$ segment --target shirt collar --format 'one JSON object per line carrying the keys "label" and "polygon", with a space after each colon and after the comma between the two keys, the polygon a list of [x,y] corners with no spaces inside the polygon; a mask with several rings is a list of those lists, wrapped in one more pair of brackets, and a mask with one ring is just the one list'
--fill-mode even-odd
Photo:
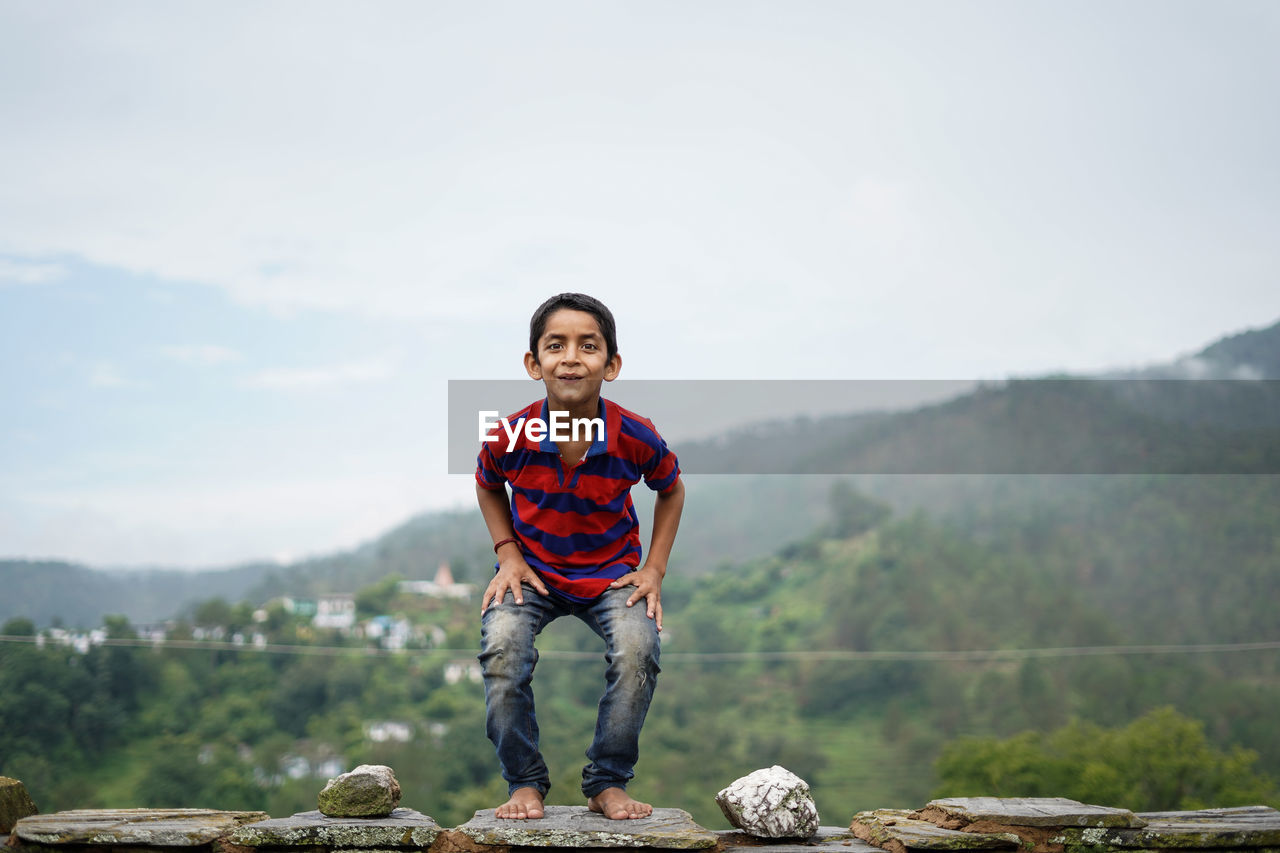
{"label": "shirt collar", "polygon": [[[605,418],[605,438],[594,438],[584,457],[604,454],[608,453],[611,447],[616,447],[620,430],[621,417],[615,404],[601,397],[599,401],[598,417]],[[559,450],[549,434],[537,444],[540,451],[558,454]],[[544,398],[541,404],[539,417],[545,424],[550,424],[548,400]]]}

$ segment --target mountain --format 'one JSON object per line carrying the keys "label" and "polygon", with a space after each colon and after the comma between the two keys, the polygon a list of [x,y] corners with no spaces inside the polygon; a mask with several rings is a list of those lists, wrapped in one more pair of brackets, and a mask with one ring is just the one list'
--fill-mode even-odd
{"label": "mountain", "polygon": [[1280,379],[1280,322],[1265,328],[1245,331],[1225,337],[1194,354],[1182,357],[1168,365],[1158,366],[1135,372],[1133,377],[1204,379]]}
{"label": "mountain", "polygon": [[[1167,382],[1176,376],[1280,378],[1280,324],[1235,334],[1169,364],[1111,375],[1113,381],[1062,377],[992,383],[951,401],[906,411],[837,416],[747,427],[711,440],[678,447],[690,490],[672,568],[691,577],[777,549],[835,521],[829,497],[844,473],[861,490],[891,504],[900,514],[922,509],[953,525],[1002,534],[1050,519],[1075,519],[1124,496],[1132,481],[1091,475],[1127,473],[1136,477],[1195,475],[1238,476],[1280,472],[1280,383],[1227,381]],[[465,510],[424,514],[355,549],[284,566],[260,563],[214,571],[105,571],[59,562],[0,561],[0,622],[21,615],[44,625],[56,618],[69,625],[96,625],[104,613],[120,613],[139,623],[175,616],[195,601],[215,597],[258,603],[274,595],[351,592],[391,574],[426,579],[446,560],[459,580],[476,582],[488,576],[492,559],[480,514]],[[641,488],[634,492],[641,517],[650,517],[651,495]],[[1106,535],[1118,555],[1131,553],[1120,535]],[[700,470],[730,472],[725,476],[692,476]],[[1272,497],[1245,490],[1269,508]],[[768,472],[804,474],[796,477],[769,476]],[[1177,515],[1192,510],[1166,507]]]}
{"label": "mountain", "polygon": [[[828,470],[874,462],[881,472],[933,465],[980,471],[1013,461],[1024,470],[1128,464],[1128,474],[960,473],[689,477],[687,510],[664,590],[663,684],[646,724],[640,796],[688,806],[700,822],[717,819],[706,793],[759,766],[782,764],[809,781],[823,813],[917,805],[938,794],[937,759],[945,745],[967,735],[1004,737],[1056,730],[1073,720],[1113,728],[1170,705],[1214,744],[1271,777],[1280,776],[1276,642],[1280,640],[1280,476],[1250,472],[1276,438],[1266,407],[1252,409],[1234,390],[1267,386],[1233,381],[1176,382],[1143,374],[1114,382],[1061,378],[995,383],[948,402],[908,411],[752,427],[711,443],[725,465],[765,442],[790,465],[825,460]],[[310,779],[266,791],[258,780],[306,740],[334,745],[350,764],[395,763],[408,797],[455,823],[493,801],[493,756],[484,738],[482,686],[446,673],[475,640],[474,604],[387,599],[387,611],[446,628],[447,646],[403,655],[253,653],[247,650],[101,647],[84,656],[59,648],[0,643],[0,730],[6,731],[0,771],[40,783],[58,807],[82,806],[88,790],[105,806],[162,799],[289,814],[315,803]],[[250,601],[281,592],[350,591],[390,572],[422,577],[447,558],[461,579],[484,579],[493,560],[477,512],[422,515],[358,549],[286,567],[251,567],[238,579]],[[538,676],[543,745],[561,791],[571,791],[599,695],[598,643],[587,627],[570,620],[543,635]],[[122,596],[97,581],[124,583],[128,576],[47,564],[23,576],[28,585],[46,574],[55,580],[49,600],[120,603]],[[419,731],[449,734],[377,745],[364,735],[363,722],[402,720]],[[299,621],[264,622],[271,643],[332,642]],[[1162,736],[1148,747],[1164,757],[1185,752]],[[1214,362],[1228,372],[1241,363],[1230,347]],[[190,774],[205,755],[217,772]],[[1130,465],[1145,448],[1152,471]],[[1202,474],[1168,473],[1193,461]],[[1280,801],[1277,795],[1215,805]],[[1254,337],[1249,357],[1262,364]]]}
{"label": "mountain", "polygon": [[214,597],[237,598],[273,567],[260,563],[214,571],[194,572],[154,569],[120,570],[102,570],[71,563],[54,561],[2,560],[0,564],[0,589],[5,590],[0,602],[0,624],[14,617],[26,617],[40,627],[60,622],[70,628],[99,627],[105,614],[126,614],[136,625],[168,619],[187,602]]}
{"label": "mountain", "polygon": [[1280,335],[1280,324],[1234,335],[1166,365],[1093,377],[1059,376],[985,383],[973,392],[945,402],[904,411],[832,416],[759,425],[710,440],[681,445],[682,467],[689,473],[945,475],[969,474],[1280,473]]}

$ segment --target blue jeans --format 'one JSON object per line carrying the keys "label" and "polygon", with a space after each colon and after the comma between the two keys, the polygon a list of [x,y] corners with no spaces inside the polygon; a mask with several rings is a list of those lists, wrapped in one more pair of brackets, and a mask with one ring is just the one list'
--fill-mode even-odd
{"label": "blue jeans", "polygon": [[517,605],[509,590],[500,605],[491,605],[482,618],[482,650],[480,654],[486,695],[486,733],[495,746],[509,793],[526,786],[536,788],[545,796],[550,787],[550,776],[538,747],[539,734],[531,682],[538,655],[533,641],[547,623],[570,614],[582,620],[606,642],[606,687],[599,704],[594,739],[586,754],[590,762],[583,770],[582,792],[589,798],[610,787],[625,788],[639,755],[638,740],[659,672],[659,641],[655,621],[648,617],[643,599],[629,608],[624,605],[635,588],[609,589],[592,602],[577,603],[539,594],[527,584],[523,586],[524,605]]}

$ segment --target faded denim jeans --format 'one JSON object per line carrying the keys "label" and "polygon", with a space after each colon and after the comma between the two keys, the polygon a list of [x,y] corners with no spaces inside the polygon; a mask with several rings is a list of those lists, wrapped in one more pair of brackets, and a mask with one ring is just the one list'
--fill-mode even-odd
{"label": "faded denim jeans", "polygon": [[531,682],[538,655],[533,642],[544,626],[560,616],[572,615],[582,620],[606,642],[606,689],[599,703],[594,739],[586,754],[590,762],[583,770],[582,792],[589,798],[610,787],[625,788],[639,755],[638,740],[659,672],[659,637],[654,620],[648,617],[643,599],[628,608],[625,604],[635,588],[608,589],[594,601],[578,603],[539,594],[527,584],[523,586],[524,605],[517,605],[509,590],[500,605],[492,605],[482,616],[482,651],[478,657],[482,665],[486,700],[486,733],[495,746],[509,793],[526,786],[535,788],[545,796],[550,787],[550,775],[538,747],[539,734]]}

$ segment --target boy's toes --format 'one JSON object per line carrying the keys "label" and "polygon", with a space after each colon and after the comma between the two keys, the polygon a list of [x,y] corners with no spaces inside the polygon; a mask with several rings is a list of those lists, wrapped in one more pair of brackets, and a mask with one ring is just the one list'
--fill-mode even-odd
{"label": "boy's toes", "polygon": [[590,798],[588,802],[588,808],[609,818],[615,820],[636,819],[650,816],[653,810],[651,805],[635,800],[625,793],[624,789],[614,787],[609,788]]}
{"label": "boy's toes", "polygon": [[495,817],[502,819],[541,819],[544,815],[542,795],[535,788],[521,788],[516,790],[507,802],[494,809]]}

